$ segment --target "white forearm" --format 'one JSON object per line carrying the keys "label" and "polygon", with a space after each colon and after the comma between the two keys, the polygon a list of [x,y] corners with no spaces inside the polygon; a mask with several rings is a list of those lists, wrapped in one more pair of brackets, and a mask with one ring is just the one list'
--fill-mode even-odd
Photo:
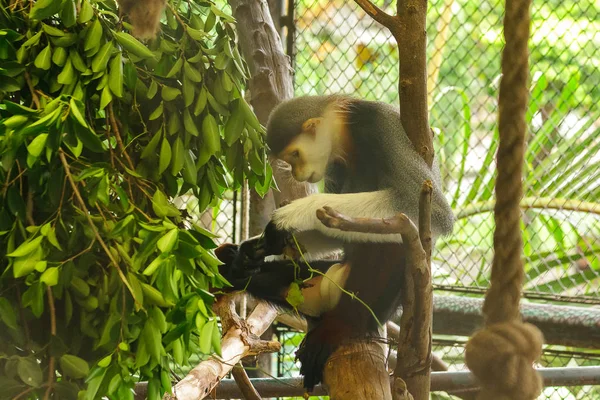
{"label": "white forearm", "polygon": [[292,203],[275,211],[273,215],[272,220],[279,229],[295,232],[301,232],[315,230],[320,232],[329,237],[346,242],[403,242],[399,234],[389,235],[349,232],[326,227],[316,216],[316,210],[327,206],[340,213],[349,217],[360,218],[384,218],[393,216],[399,211],[394,208],[395,203],[392,192],[386,190],[383,191],[343,194],[317,194],[293,201]]}

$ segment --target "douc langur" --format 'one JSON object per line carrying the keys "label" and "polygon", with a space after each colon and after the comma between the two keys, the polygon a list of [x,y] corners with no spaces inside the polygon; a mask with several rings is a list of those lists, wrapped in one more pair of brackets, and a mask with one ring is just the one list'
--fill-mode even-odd
{"label": "douc langur", "polygon": [[[398,109],[384,103],[360,100],[345,95],[299,97],[280,104],[271,114],[268,122],[266,139],[272,156],[289,164],[294,178],[299,181],[317,182],[325,178],[325,192],[296,200],[276,210],[262,235],[244,242],[240,246],[228,244],[216,249],[217,257],[224,262],[223,275],[229,279],[235,289],[245,289],[256,297],[270,301],[285,307],[291,283],[299,282],[304,301],[296,310],[309,317],[309,330],[297,353],[305,386],[309,391],[321,381],[325,363],[333,351],[346,340],[377,335],[379,326],[387,321],[400,306],[402,281],[406,262],[400,235],[348,232],[327,227],[317,218],[316,211],[326,206],[349,217],[386,218],[403,212],[413,221],[418,221],[418,206],[421,187],[425,179],[433,182],[432,210],[432,239],[451,233],[454,221],[453,213],[442,192],[439,169],[436,160],[431,170],[414,149],[401,124]],[[264,257],[282,254],[290,245],[291,235],[295,236],[309,262],[288,260],[268,261]],[[343,249],[343,259],[339,261],[322,260],[322,256]],[[368,307],[342,292],[342,288],[362,300]]]}

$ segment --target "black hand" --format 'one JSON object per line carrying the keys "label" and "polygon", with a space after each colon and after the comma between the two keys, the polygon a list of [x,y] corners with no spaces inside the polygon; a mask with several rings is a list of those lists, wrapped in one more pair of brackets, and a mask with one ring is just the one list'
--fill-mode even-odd
{"label": "black hand", "polygon": [[270,255],[281,255],[287,244],[292,241],[292,237],[290,233],[284,230],[278,229],[275,224],[271,220],[267,225],[262,236],[263,241],[261,250],[264,252],[265,256]]}

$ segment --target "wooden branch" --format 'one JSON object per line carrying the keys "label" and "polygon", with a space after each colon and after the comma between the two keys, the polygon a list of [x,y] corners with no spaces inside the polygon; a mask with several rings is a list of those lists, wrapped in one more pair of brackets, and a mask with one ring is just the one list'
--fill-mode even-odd
{"label": "wooden branch", "polygon": [[399,92],[401,123],[413,145],[429,166],[433,164],[434,153],[432,132],[429,126],[428,118],[427,93],[426,31],[427,0],[397,0],[398,26],[392,32],[398,44],[399,59],[405,61],[400,63],[399,70]]}
{"label": "wooden branch", "polygon": [[232,373],[233,377],[241,391],[245,400],[261,400],[261,397],[258,392],[253,386],[242,364],[238,364],[233,368]]}
{"label": "wooden branch", "polygon": [[218,384],[244,356],[265,352],[275,352],[280,350],[280,344],[276,342],[268,342],[257,339],[271,324],[277,316],[278,312],[273,306],[265,302],[259,302],[246,321],[241,320],[235,311],[235,306],[231,296],[223,296],[215,305],[217,312],[221,318],[224,334],[221,345],[221,357],[213,356],[202,362],[190,371],[188,375],[173,387],[173,396],[167,396],[166,399],[189,400],[201,399],[214,390]]}
{"label": "wooden branch", "polygon": [[[251,77],[249,82],[250,102],[261,124],[266,125],[271,111],[283,101],[292,98],[294,94],[293,82],[292,78],[293,70],[290,63],[290,59],[285,53],[276,25],[271,15],[267,1],[262,0],[228,0],[236,20],[241,52],[248,65]],[[273,162],[272,166],[274,178],[278,185],[280,191],[271,191],[262,199],[252,190],[250,194],[251,200],[250,205],[251,209],[250,236],[258,235],[270,219],[271,212],[281,203],[286,200],[292,200],[303,197],[316,191],[316,185],[298,182],[293,179],[289,170],[281,168],[279,163]]]}
{"label": "wooden branch", "polygon": [[[353,218],[345,216],[328,207],[317,210],[317,216],[326,227],[349,231],[382,234],[401,234],[407,253],[407,269],[405,275],[405,287],[403,291],[403,310],[398,353],[402,355],[396,367],[393,389],[394,399],[413,399],[407,388],[424,397],[415,397],[416,400],[428,399],[429,391],[429,378],[431,363],[431,332],[432,298],[431,273],[427,261],[427,255],[422,246],[417,228],[414,224],[405,214],[399,213],[393,217],[380,219],[360,218]],[[427,193],[420,198],[431,201],[431,184],[425,183],[422,189]],[[420,207],[420,214],[430,212],[426,201]],[[423,382],[427,382],[427,387],[422,389]],[[414,387],[408,386],[409,381]],[[423,218],[425,224],[428,218]]]}
{"label": "wooden branch", "polygon": [[371,17],[376,21],[391,30],[397,25],[397,18],[388,14],[376,6],[368,0],[355,0],[358,5]]}
{"label": "wooden branch", "polygon": [[[427,181],[423,184],[419,207],[419,221],[423,234],[419,247],[415,242],[409,249],[403,296],[403,311],[400,323],[401,328],[400,332],[398,350],[399,358],[393,375],[405,381],[409,391],[416,400],[429,400],[431,363],[433,300],[433,288],[431,282],[431,272],[430,263],[431,241],[430,223],[432,187],[431,182]],[[427,246],[427,250],[422,249]]]}
{"label": "wooden branch", "polygon": [[407,60],[399,64],[399,92],[401,123],[414,147],[431,168],[434,156],[432,131],[429,126],[428,118],[427,95],[426,29],[426,22],[427,0],[397,0],[397,16],[390,16],[375,6],[368,0],[354,0],[362,9],[375,20],[390,30],[398,45],[399,55],[399,60]]}

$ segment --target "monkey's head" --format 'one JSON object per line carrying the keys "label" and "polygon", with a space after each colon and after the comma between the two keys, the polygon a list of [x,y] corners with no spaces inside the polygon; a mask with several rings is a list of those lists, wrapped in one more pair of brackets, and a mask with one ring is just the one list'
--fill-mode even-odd
{"label": "monkey's head", "polygon": [[336,104],[344,97],[338,96],[306,96],[296,98],[283,102],[272,111],[267,124],[266,140],[272,156],[291,165],[293,178],[301,182],[307,181],[313,183],[320,181],[325,175],[328,165],[340,152],[339,145],[343,122],[336,111]]}

